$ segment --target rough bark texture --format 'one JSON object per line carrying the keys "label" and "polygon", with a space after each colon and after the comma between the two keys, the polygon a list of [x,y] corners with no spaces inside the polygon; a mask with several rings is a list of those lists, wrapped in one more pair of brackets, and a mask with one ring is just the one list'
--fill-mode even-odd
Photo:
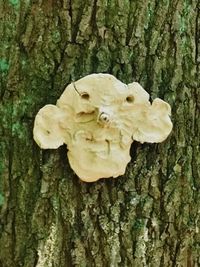
{"label": "rough bark texture", "polygon": [[[0,165],[0,267],[27,267],[114,266],[145,266],[158,267],[169,266],[196,267],[200,265],[200,236],[199,232],[200,220],[200,145],[200,85],[198,80],[200,59],[200,5],[198,0],[92,0],[40,0],[36,1],[0,0]],[[157,95],[171,104],[174,128],[170,137],[162,144],[134,144],[131,150],[132,160],[127,169],[126,175],[116,179],[109,179],[90,184],[80,182],[71,169],[66,158],[66,146],[56,150],[41,151],[33,141],[32,132],[34,117],[40,108],[48,103],[54,104],[68,83],[93,72],[108,72],[125,82],[139,81],[154,99]]]}

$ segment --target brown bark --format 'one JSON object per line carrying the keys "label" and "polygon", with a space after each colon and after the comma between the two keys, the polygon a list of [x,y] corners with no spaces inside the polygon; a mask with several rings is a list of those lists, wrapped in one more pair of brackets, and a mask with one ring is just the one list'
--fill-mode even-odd
{"label": "brown bark", "polygon": [[[100,0],[89,1],[69,0],[48,1],[0,0],[0,147],[0,266],[4,267],[59,266],[63,267],[74,266],[153,266],[178,266],[197,267],[200,263],[199,207],[200,203],[200,151],[199,147],[200,133],[200,85],[199,81],[200,43],[200,10],[199,1],[193,0],[138,0],[134,1]],[[108,179],[90,184],[80,182],[69,166],[66,156],[66,146],[56,150],[41,151],[33,141],[32,132],[34,117],[39,109],[46,104],[50,103],[54,104],[68,83],[85,75],[97,72],[108,72],[125,82],[139,81],[154,99],[157,95],[171,104],[174,128],[170,137],[162,144],[133,144],[131,151],[132,159],[124,176],[116,179]]]}

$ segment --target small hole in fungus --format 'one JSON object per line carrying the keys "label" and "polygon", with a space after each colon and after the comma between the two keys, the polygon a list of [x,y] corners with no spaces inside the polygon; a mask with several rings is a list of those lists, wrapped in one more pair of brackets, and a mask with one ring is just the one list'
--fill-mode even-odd
{"label": "small hole in fungus", "polygon": [[90,97],[88,93],[82,93],[81,96],[81,98],[85,100],[89,100]]}
{"label": "small hole in fungus", "polygon": [[133,103],[134,101],[134,96],[130,95],[131,96],[126,97],[126,101],[129,103]]}

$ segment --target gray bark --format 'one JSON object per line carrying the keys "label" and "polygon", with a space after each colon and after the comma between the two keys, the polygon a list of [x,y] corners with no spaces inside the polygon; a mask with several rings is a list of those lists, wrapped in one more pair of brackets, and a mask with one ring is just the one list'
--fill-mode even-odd
{"label": "gray bark", "polygon": [[[200,90],[199,76],[200,50],[200,5],[198,0],[126,0],[122,1],[112,0],[81,1],[77,0],[39,1],[12,0],[6,1],[0,0],[0,175],[0,266],[5,267],[23,266],[27,267],[110,266],[152,266],[168,266],[197,267],[200,263],[200,236],[199,232],[200,182]],[[150,94],[152,98],[159,97],[170,103],[172,107],[173,132],[165,142],[160,144],[142,144],[134,143],[131,149],[132,160],[128,166],[125,176],[115,179],[104,179],[92,184],[87,184],[80,181],[69,167],[64,146],[57,150],[41,151],[33,141],[32,132],[34,118],[39,109],[46,104],[50,103],[54,104],[68,83],[86,75],[95,72],[111,73],[124,82],[139,81]]]}

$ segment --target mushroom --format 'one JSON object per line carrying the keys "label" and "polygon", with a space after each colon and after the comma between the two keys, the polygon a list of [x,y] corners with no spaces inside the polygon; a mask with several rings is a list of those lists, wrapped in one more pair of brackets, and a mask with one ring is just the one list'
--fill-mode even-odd
{"label": "mushroom", "polygon": [[80,179],[87,182],[93,182],[102,178],[117,177],[124,174],[127,165],[130,160],[129,150],[131,145],[134,140],[140,142],[158,143],[164,141],[168,136],[172,129],[172,123],[170,119],[171,111],[169,104],[157,97],[151,105],[148,94],[139,83],[134,82],[127,85],[123,83],[110,74],[103,74],[99,73],[86,76],[79,80],[68,85],[61,96],[58,100],[56,105],[47,105],[40,109],[35,119],[33,134],[36,142],[41,148],[46,149],[48,148],[55,149],[65,143],[67,145],[69,162],[72,168]]}
{"label": "mushroom", "polygon": [[61,127],[60,128],[59,122],[60,118],[64,115],[58,107],[54,105],[47,105],[40,109],[35,119],[33,134],[36,142],[42,149],[56,149],[60,146],[64,144],[65,140],[64,138],[64,134]]}

